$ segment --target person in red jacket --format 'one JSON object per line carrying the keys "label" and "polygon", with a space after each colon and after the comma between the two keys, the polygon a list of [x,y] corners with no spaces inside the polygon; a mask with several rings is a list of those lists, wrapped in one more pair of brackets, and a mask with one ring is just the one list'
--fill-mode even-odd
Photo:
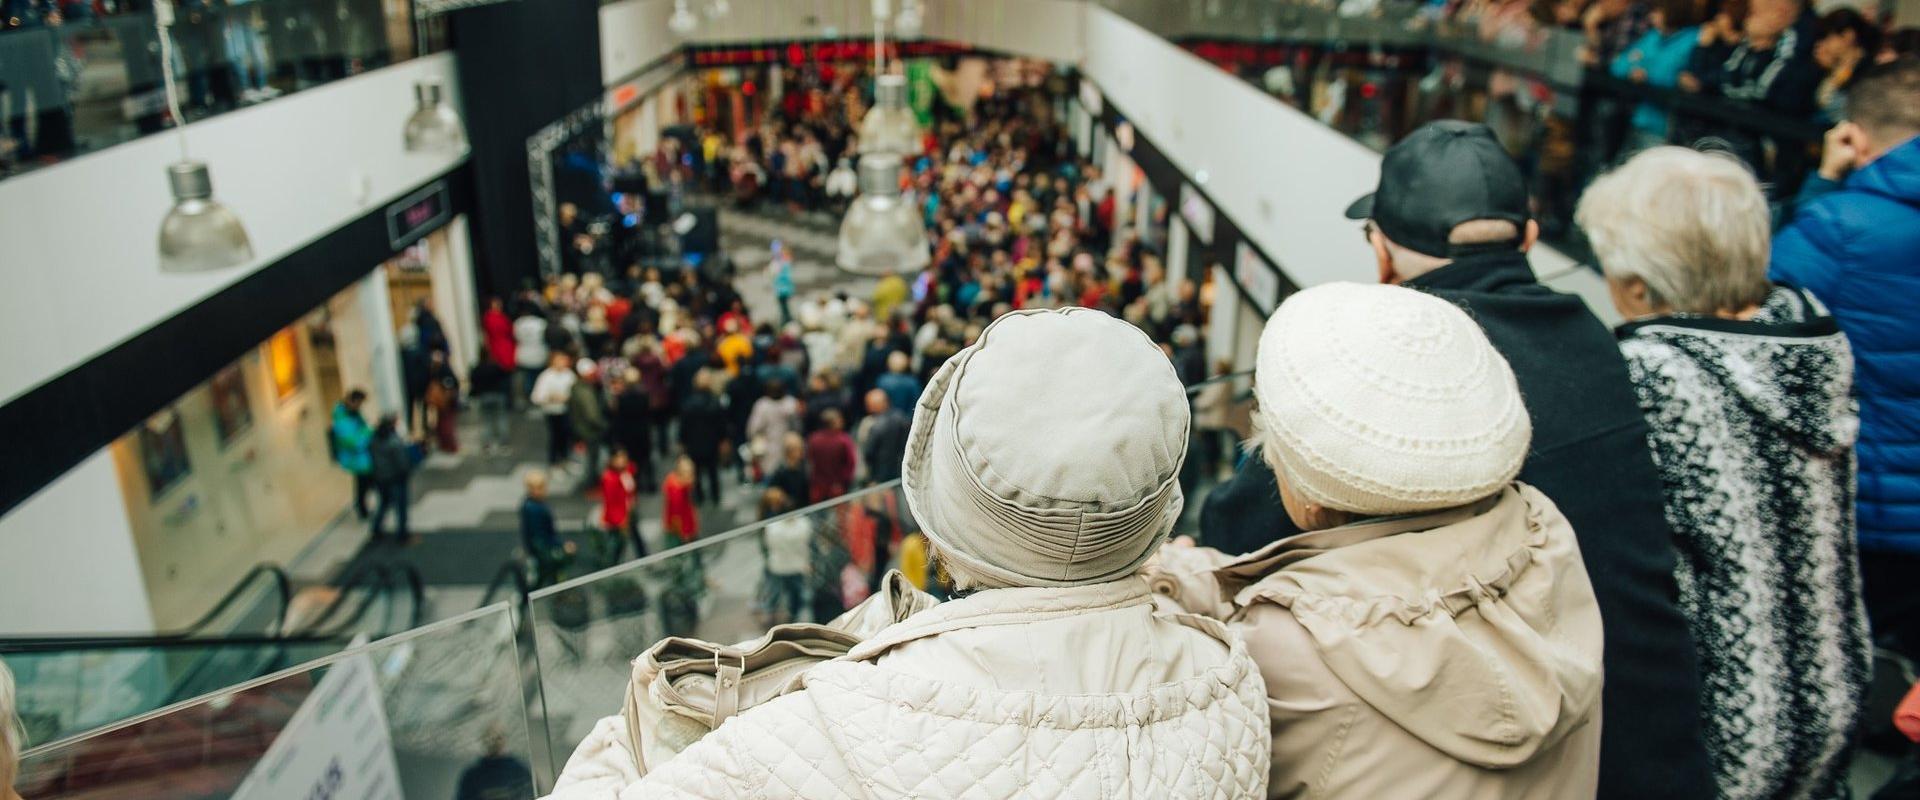
{"label": "person in red jacket", "polygon": [[663,482],[662,491],[664,501],[663,521],[665,532],[682,543],[690,542],[699,535],[699,526],[697,510],[693,495],[695,473],[693,460],[683,455],[677,459],[674,469]]}
{"label": "person in red jacket", "polygon": [[807,438],[807,459],[810,466],[809,488],[811,503],[818,503],[846,493],[851,489],[857,464],[857,449],[853,439],[844,429],[844,419],[839,409],[829,409],[821,413],[822,427]]}
{"label": "person in red jacket", "polygon": [[504,303],[500,297],[489,298],[489,305],[482,318],[482,324],[488,354],[493,361],[511,374],[516,368],[516,352],[513,328],[513,321],[505,311]]}
{"label": "person in red jacket", "polygon": [[633,513],[638,493],[635,468],[624,449],[614,449],[600,480],[602,500],[601,527],[610,534],[627,538],[633,542],[637,558],[648,554],[644,541],[637,533],[637,520]]}

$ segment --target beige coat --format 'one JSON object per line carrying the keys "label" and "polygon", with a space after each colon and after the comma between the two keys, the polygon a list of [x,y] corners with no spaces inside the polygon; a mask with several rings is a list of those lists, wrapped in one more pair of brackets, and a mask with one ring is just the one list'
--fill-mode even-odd
{"label": "beige coat", "polygon": [[1378,520],[1294,536],[1237,559],[1199,548],[1167,548],[1149,572],[1156,590],[1189,609],[1226,619],[1246,641],[1266,681],[1274,745],[1269,798],[1424,798],[1428,800],[1593,798],[1599,755],[1602,630],[1597,605],[1571,528],[1550,500],[1529,485],[1516,485],[1464,509]]}
{"label": "beige coat", "polygon": [[[1269,749],[1263,686],[1245,647],[1219,623],[1201,616],[1157,614],[1144,582],[1132,578],[1084,587],[989,590],[936,606],[876,634],[845,659],[814,666],[803,679],[803,689],[743,712],[640,780],[633,774],[623,738],[600,730],[575,754],[557,784],[554,798],[679,798],[901,799],[1239,800],[1264,795]],[[609,733],[618,730],[617,719],[600,727]]]}

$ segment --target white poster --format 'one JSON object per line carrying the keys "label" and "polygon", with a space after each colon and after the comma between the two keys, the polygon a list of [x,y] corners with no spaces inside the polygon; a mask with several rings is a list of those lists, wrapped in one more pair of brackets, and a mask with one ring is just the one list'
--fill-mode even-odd
{"label": "white poster", "polygon": [[1280,298],[1280,282],[1277,270],[1244,241],[1237,245],[1237,256],[1234,275],[1237,281],[1263,315],[1271,313],[1278,305]]}
{"label": "white poster", "polygon": [[1192,232],[1203,242],[1210,244],[1214,239],[1215,214],[1213,206],[1192,185],[1184,183],[1180,186],[1179,207],[1181,214],[1189,224]]}
{"label": "white poster", "polygon": [[346,800],[401,800],[402,792],[387,719],[371,658],[362,654],[346,658],[332,665],[233,796],[234,800]]}

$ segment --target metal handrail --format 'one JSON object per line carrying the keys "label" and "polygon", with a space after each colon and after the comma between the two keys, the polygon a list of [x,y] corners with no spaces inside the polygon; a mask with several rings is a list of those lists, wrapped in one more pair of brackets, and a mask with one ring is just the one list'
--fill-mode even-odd
{"label": "metal handrail", "polygon": [[278,564],[260,563],[252,569],[207,612],[188,626],[173,631],[145,634],[65,635],[49,635],[14,637],[0,637],[0,653],[21,652],[42,652],[61,649],[84,649],[96,647],[121,647],[132,641],[142,641],[155,644],[201,640],[221,640],[222,636],[203,636],[202,631],[224,613],[264,574],[272,578],[279,605],[272,633],[277,633],[285,628],[292,595],[290,577]]}
{"label": "metal handrail", "polygon": [[491,605],[496,601],[497,594],[504,588],[511,586],[514,596],[516,605],[525,605],[533,589],[526,577],[523,563],[518,559],[512,559],[503,564],[489,583],[478,606],[483,607]]}

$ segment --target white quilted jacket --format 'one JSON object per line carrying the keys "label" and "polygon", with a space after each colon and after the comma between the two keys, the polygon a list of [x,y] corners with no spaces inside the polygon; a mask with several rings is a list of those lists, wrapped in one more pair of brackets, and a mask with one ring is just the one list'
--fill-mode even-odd
{"label": "white quilted jacket", "polygon": [[1242,643],[1217,622],[1194,616],[1157,615],[1143,581],[1130,579],[1087,587],[989,590],[935,607],[878,634],[845,659],[817,666],[805,677],[804,688],[735,717],[644,779],[618,792],[620,800],[667,798],[945,799],[1082,798],[1089,800],[1190,800],[1264,797],[1270,756],[1265,687]]}

